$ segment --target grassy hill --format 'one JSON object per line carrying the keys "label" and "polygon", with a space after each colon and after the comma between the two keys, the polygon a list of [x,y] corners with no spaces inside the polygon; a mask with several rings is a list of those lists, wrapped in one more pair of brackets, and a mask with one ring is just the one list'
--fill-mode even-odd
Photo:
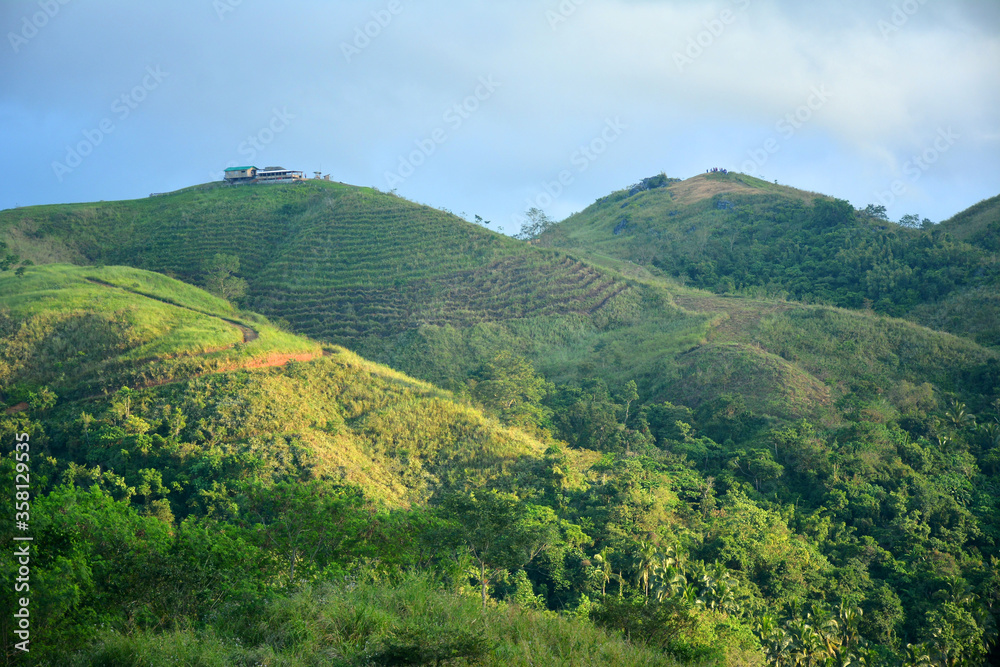
{"label": "grassy hill", "polygon": [[[461,484],[451,467],[500,470],[522,456],[537,456],[545,447],[522,434],[508,430],[436,388],[369,361],[337,346],[327,346],[278,330],[258,315],[233,311],[229,304],[199,289],[155,273],[123,267],[95,267],[33,266],[21,277],[0,274],[0,397],[10,412],[54,411],[58,421],[74,424],[81,411],[98,415],[115,403],[121,386],[130,388],[129,401],[141,401],[143,408],[135,410],[152,433],[171,419],[184,421],[177,434],[218,448],[222,456],[237,459],[252,451],[272,465],[292,447],[303,474],[331,477],[367,488],[371,496],[394,505],[422,502],[441,484]],[[180,475],[192,453],[177,452],[165,457],[147,452],[129,458],[133,474],[153,460]],[[197,488],[184,488],[174,509],[179,512],[197,497]],[[88,463],[107,464],[100,453],[88,452]],[[64,442],[79,442],[79,435],[66,433]],[[277,451],[268,451],[271,442],[281,442]],[[55,395],[46,401],[42,387]]]}
{"label": "grassy hill", "polygon": [[990,295],[979,312],[972,304],[1000,289],[1000,267],[993,242],[1000,219],[997,197],[986,201],[944,223],[922,229],[900,226],[875,215],[854,211],[847,202],[771,184],[745,175],[712,173],[650,189],[636,188],[615,192],[549,230],[541,239],[544,245],[585,253],[597,253],[640,265],[689,285],[725,294],[773,295],[902,317],[971,338],[981,344],[997,346],[996,307]]}
{"label": "grassy hill", "polygon": [[[218,251],[237,255],[250,288],[244,304],[314,338],[341,345],[426,380],[455,389],[497,352],[511,350],[528,358],[550,381],[577,383],[597,375],[614,388],[636,379],[644,398],[699,405],[740,388],[753,412],[786,420],[804,416],[832,418],[831,406],[862,376],[881,386],[931,381],[944,391],[961,393],[970,401],[987,402],[986,383],[996,355],[962,341],[864,312],[822,315],[830,310],[775,301],[770,294],[827,284],[801,269],[795,258],[815,251],[816,225],[825,224],[836,237],[879,226],[854,222],[854,213],[824,197],[738,175],[712,175],[640,191],[615,193],[553,229],[542,242],[572,249],[568,252],[528,245],[465,222],[449,214],[368,189],[327,182],[237,188],[215,183],[143,200],[29,208],[0,212],[0,229],[12,251],[38,262],[69,257],[81,262],[133,265],[197,283],[204,279],[201,267]],[[760,284],[754,268],[766,264],[773,275],[765,285],[739,286],[759,298],[720,298],[657,277],[669,273],[708,287],[712,252],[723,246],[743,249],[741,270]],[[879,340],[879,354],[828,345],[822,351],[783,323],[792,321],[820,335]],[[842,283],[844,257],[824,259],[822,266]],[[919,237],[923,232],[898,228],[893,239]],[[644,272],[628,260],[646,264],[656,275]],[[776,254],[786,258],[785,264],[768,259]],[[854,298],[850,285],[839,290]]]}
{"label": "grassy hill", "polygon": [[154,273],[123,267],[78,267],[66,265],[31,266],[20,277],[9,271],[0,275],[0,332],[6,343],[0,351],[0,383],[14,385],[20,383],[48,385],[59,394],[79,397],[116,389],[115,382],[148,385],[161,384],[192,375],[229,368],[276,365],[292,359],[305,360],[320,357],[320,345],[279,330],[258,315],[238,312],[227,302],[190,285]]}
{"label": "grassy hill", "polygon": [[941,223],[942,229],[956,238],[994,253],[1000,252],[1000,195],[979,203]]}

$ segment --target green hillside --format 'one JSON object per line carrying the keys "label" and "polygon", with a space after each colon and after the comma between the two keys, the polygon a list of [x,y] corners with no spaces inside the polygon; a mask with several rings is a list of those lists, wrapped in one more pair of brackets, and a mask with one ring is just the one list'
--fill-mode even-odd
{"label": "green hillside", "polygon": [[229,368],[272,365],[292,359],[305,360],[321,356],[320,345],[281,331],[259,316],[236,311],[229,303],[182,282],[156,274],[124,267],[76,267],[65,265],[30,266],[20,277],[9,271],[0,274],[0,334],[8,341],[0,351],[0,384],[48,384],[58,394],[78,397],[115,390],[123,382],[146,385],[161,384],[192,375]]}
{"label": "green hillside", "polygon": [[[843,664],[980,663],[995,641],[1000,501],[1000,353],[990,347],[869,308],[789,301],[776,281],[721,290],[618,252],[642,210],[655,237],[654,212],[708,226],[702,251],[708,258],[729,215],[751,216],[757,258],[778,273],[814,250],[815,228],[878,230],[834,200],[740,177],[698,179],[612,195],[582,213],[590,225],[559,224],[541,239],[557,249],[511,240],[447,214],[375,191],[323,182],[253,187],[202,186],[143,200],[0,211],[6,271],[0,272],[0,433],[30,433],[38,479],[37,531],[53,555],[40,565],[43,607],[37,610],[55,664],[66,664],[65,644],[82,664],[159,664],[176,651],[195,664],[326,664],[517,663],[533,644],[550,663],[585,664],[603,642],[621,664]],[[237,308],[190,285],[209,282],[205,267],[219,254],[236,255],[249,289]],[[901,229],[885,243],[929,242],[928,267],[945,251],[980,261],[976,246]],[[672,254],[656,256],[679,264],[696,257],[683,231],[663,227]],[[816,282],[800,268],[795,284],[849,298],[855,285]],[[614,213],[634,205],[633,218],[615,234]],[[121,633],[95,642],[94,622]]]}
{"label": "green hillside", "polygon": [[[213,443],[237,458],[251,451],[268,459],[283,454],[267,451],[270,442],[284,438],[301,452],[303,469],[365,487],[370,495],[393,505],[421,502],[439,485],[454,481],[436,457],[446,457],[448,465],[502,467],[505,461],[540,452],[544,447],[519,433],[510,432],[433,387],[363,359],[346,350],[279,331],[258,315],[234,312],[229,304],[196,288],[151,272],[121,267],[92,268],[52,265],[31,267],[23,277],[0,274],[0,308],[5,326],[0,331],[0,396],[11,413],[53,412],[57,422],[74,425],[81,410],[93,415],[123,402],[118,392],[124,385],[127,401],[142,400],[143,434],[172,419],[178,425],[176,436]],[[164,459],[146,452],[127,458],[130,468],[153,462],[187,467],[190,453],[176,452]],[[78,435],[49,433],[62,444],[57,453],[68,454],[67,446],[82,446]],[[195,501],[196,489],[186,488],[177,510]],[[85,461],[107,466],[99,454]],[[127,485],[137,481],[125,474]]]}
{"label": "green hillside", "polygon": [[280,315],[302,332],[340,343],[370,334],[387,335],[424,323],[465,324],[515,317],[552,314],[591,313],[601,310],[628,287],[558,253],[526,253],[519,242],[463,222],[449,214],[367,189],[326,182],[307,182],[288,186],[252,187],[203,186],[145,200],[7,210],[0,223],[12,251],[39,264],[55,257],[91,264],[125,264],[172,275],[195,284],[203,279],[202,264],[219,251],[238,256],[251,288],[246,302],[262,313]]}
{"label": "green hillside", "polygon": [[956,238],[993,253],[1000,252],[1000,195],[979,203],[941,223],[942,229]]}
{"label": "green hillside", "polygon": [[1000,219],[997,197],[982,203],[940,225],[909,227],[889,222],[879,210],[854,211],[849,203],[768,183],[742,174],[713,173],[651,189],[635,188],[617,191],[550,229],[540,240],[545,245],[585,253],[598,253],[639,264],[688,285],[723,294],[769,295],[854,309],[872,309],[878,313],[902,317],[968,337],[984,345],[997,345],[995,319],[1000,313],[989,298],[981,312],[972,306],[977,294],[1000,292],[1000,270],[993,245]]}
{"label": "green hillside", "polygon": [[[482,664],[551,664],[698,665],[729,656],[755,659],[761,648],[747,625],[720,612],[672,609],[664,637],[645,629],[650,641],[635,645],[622,639],[614,613],[594,627],[585,588],[567,589],[566,566],[580,571],[593,544],[567,511],[559,518],[548,505],[566,492],[591,497],[599,455],[564,449],[503,425],[463,399],[341,349],[280,332],[259,315],[233,310],[225,301],[167,277],[131,268],[46,265],[0,276],[0,370],[0,435],[25,434],[29,456],[4,455],[0,469],[5,483],[30,470],[30,526],[42,556],[32,561],[32,664],[398,664],[467,656]],[[461,521],[476,520],[475,503],[487,503],[507,531],[522,521],[525,542],[506,545],[495,563],[528,563],[521,550],[546,549],[533,570],[561,586],[536,596],[528,579],[496,574],[495,598],[509,602],[483,609],[467,575],[471,547]],[[689,471],[650,467],[659,509],[689,507],[671,488]],[[561,618],[539,611],[548,605],[577,611]],[[4,538],[10,542],[14,526],[3,524]],[[601,468],[604,480],[622,474]],[[107,630],[95,636],[95,622]]]}
{"label": "green hillside", "polygon": [[[485,360],[507,349],[527,357],[548,378],[556,382],[580,382],[596,375],[615,388],[634,378],[644,397],[694,404],[728,391],[740,377],[718,372],[717,355],[737,359],[742,373],[755,375],[755,391],[746,394],[754,412],[784,418],[822,415],[859,374],[874,375],[881,384],[931,377],[947,391],[959,391],[965,380],[954,372],[924,368],[938,364],[935,356],[918,351],[954,346],[966,369],[988,363],[992,354],[927,333],[906,365],[838,355],[834,372],[823,357],[798,348],[807,342],[782,341],[780,345],[764,345],[758,318],[731,318],[732,311],[774,310],[770,302],[716,302],[659,280],[642,278],[623,265],[602,267],[560,252],[533,247],[462,221],[454,216],[367,189],[326,182],[309,182],[286,186],[250,187],[202,186],[144,200],[18,209],[0,213],[0,226],[12,251],[41,263],[49,257],[74,257],[81,262],[129,264],[200,283],[205,262],[221,250],[238,256],[250,289],[243,304],[315,338],[350,347],[362,355],[442,385],[458,389]],[[628,197],[628,205],[652,215],[675,196],[693,207],[685,215],[715,216],[706,190],[778,198],[789,206],[804,206],[814,196],[752,179],[699,179]],[[871,320],[862,314],[841,318],[857,326],[863,338]],[[741,345],[736,358],[719,344]],[[977,401],[978,386],[966,391],[966,400]],[[710,339],[715,347],[686,355]],[[595,206],[604,210],[625,192]],[[692,294],[681,308],[674,297]],[[902,323],[883,325],[906,330]]]}

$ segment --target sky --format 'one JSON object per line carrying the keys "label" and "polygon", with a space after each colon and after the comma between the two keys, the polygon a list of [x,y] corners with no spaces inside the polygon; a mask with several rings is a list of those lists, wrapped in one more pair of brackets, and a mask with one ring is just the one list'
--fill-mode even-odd
{"label": "sky", "polygon": [[716,166],[848,200],[856,207],[884,204],[892,220],[913,213],[939,222],[1000,191],[1000,3],[995,0],[723,0],[715,2],[652,0],[270,0],[2,0],[0,18],[0,145],[6,168],[0,187],[0,207],[137,198],[220,179],[226,166],[273,166],[327,174],[335,181],[373,187],[470,218],[478,214],[506,233],[517,232],[525,210],[536,206],[558,221],[601,197],[657,173],[685,179]]}

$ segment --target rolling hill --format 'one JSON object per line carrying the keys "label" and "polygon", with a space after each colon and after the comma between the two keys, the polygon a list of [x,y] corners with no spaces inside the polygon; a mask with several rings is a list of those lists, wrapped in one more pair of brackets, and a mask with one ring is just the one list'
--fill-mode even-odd
{"label": "rolling hill", "polygon": [[889,222],[876,211],[854,211],[847,202],[772,184],[745,175],[713,173],[649,188],[641,184],[602,198],[583,211],[554,226],[540,239],[544,245],[584,254],[596,253],[635,263],[688,285],[723,294],[769,295],[854,309],[871,309],[878,313],[906,318],[992,346],[1000,344],[995,324],[1000,313],[992,295],[1000,291],[1000,270],[997,263],[995,241],[1000,214],[997,198],[990,199],[939,225],[912,228]]}
{"label": "rolling hill", "polygon": [[[271,466],[292,448],[296,463],[277,467],[287,474],[330,477],[366,488],[371,497],[395,506],[423,501],[442,484],[462,484],[448,466],[457,466],[467,477],[496,466],[498,471],[522,457],[538,457],[544,446],[520,433],[510,431],[437,388],[361,358],[343,348],[319,343],[280,331],[259,315],[234,311],[228,303],[196,288],[151,272],[123,267],[78,267],[49,265],[32,267],[21,277],[0,274],[0,385],[7,414],[55,411],[54,421],[73,425],[81,410],[97,414],[116,401],[122,386],[143,399],[142,416],[151,424],[163,424],[171,414],[185,414],[177,435],[195,442],[209,442],[235,460],[253,451]],[[175,472],[190,464],[191,453],[162,457],[146,452],[129,460],[133,475],[149,461],[171,462]],[[182,488],[178,507],[197,497],[197,488]],[[88,462],[107,465],[102,453],[90,452]],[[78,435],[52,435],[59,441],[80,443]],[[53,448],[60,455],[72,454],[64,445]],[[268,442],[282,445],[271,452]]]}
{"label": "rolling hill", "polygon": [[[211,184],[143,200],[29,208],[0,212],[0,229],[12,251],[38,262],[56,259],[95,264],[125,264],[200,283],[205,262],[221,251],[237,255],[250,288],[243,304],[313,338],[349,347],[360,354],[439,385],[457,388],[487,359],[506,349],[527,357],[549,380],[576,383],[597,375],[613,387],[635,378],[644,397],[699,406],[752,384],[753,391],[741,391],[754,413],[780,419],[833,418],[833,404],[861,380],[883,387],[928,381],[977,405],[988,402],[997,354],[974,344],[867,311],[850,311],[778,301],[767,295],[780,277],[760,287],[759,297],[717,295],[664,280],[662,262],[701,267],[734,217],[752,219],[758,235],[733,233],[726,246],[748,238],[757,264],[797,274],[796,285],[820,285],[793,260],[808,255],[817,215],[830,229],[855,228],[841,219],[855,214],[827,198],[735,175],[711,175],[643,191],[615,193],[557,227],[541,240],[568,251],[535,247],[486,230],[447,213],[364,188],[317,181],[281,186],[239,187]],[[647,258],[656,275],[601,257],[651,252],[655,247],[667,254]],[[816,343],[836,336],[860,341],[848,350],[842,342]],[[621,216],[632,216],[623,233],[613,234]],[[768,252],[789,258],[785,263],[766,261]],[[826,260],[838,277],[843,260]],[[922,233],[901,228],[900,236]]]}
{"label": "rolling hill", "polygon": [[[798,302],[777,295],[782,280],[848,298],[856,285],[814,282],[811,240],[858,228],[861,241],[885,231],[832,199],[750,180],[699,177],[683,183],[660,179],[604,199],[540,239],[558,249],[508,239],[450,215],[375,191],[326,182],[250,187],[202,186],[143,200],[0,211],[5,269],[0,274],[0,433],[30,436],[34,486],[32,528],[43,545],[34,622],[44,629],[51,664],[157,664],[177,656],[195,664],[359,664],[475,658],[486,664],[525,664],[540,655],[574,664],[793,664],[803,649],[820,659],[888,664],[960,655],[975,662],[991,650],[998,515],[1000,353],[988,346],[871,309]],[[660,224],[657,211],[703,233],[706,258],[737,213],[753,223],[753,246],[773,273],[767,286],[702,289],[653,261],[643,265],[620,249],[641,250],[632,232],[675,243],[657,262],[693,259],[684,231]],[[216,254],[236,255],[249,290],[236,306],[195,287]],[[930,261],[946,250],[980,262],[983,248],[909,229],[878,243],[925,243]],[[0,473],[13,481],[17,464],[5,456]],[[95,622],[118,631],[95,639]]]}

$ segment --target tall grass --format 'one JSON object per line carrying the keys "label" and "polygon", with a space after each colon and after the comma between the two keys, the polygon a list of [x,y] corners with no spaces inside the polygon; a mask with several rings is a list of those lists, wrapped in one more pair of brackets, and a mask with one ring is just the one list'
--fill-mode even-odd
{"label": "tall grass", "polygon": [[348,579],[324,584],[275,601],[259,616],[229,619],[216,634],[191,630],[160,634],[148,632],[105,638],[84,655],[76,656],[74,664],[113,667],[256,665],[291,667],[327,665],[440,665],[608,667],[655,666],[669,667],[684,664],[658,651],[630,644],[582,619],[526,610],[502,603],[483,610],[475,597],[447,591],[424,575],[410,575],[397,582],[362,582]]}

